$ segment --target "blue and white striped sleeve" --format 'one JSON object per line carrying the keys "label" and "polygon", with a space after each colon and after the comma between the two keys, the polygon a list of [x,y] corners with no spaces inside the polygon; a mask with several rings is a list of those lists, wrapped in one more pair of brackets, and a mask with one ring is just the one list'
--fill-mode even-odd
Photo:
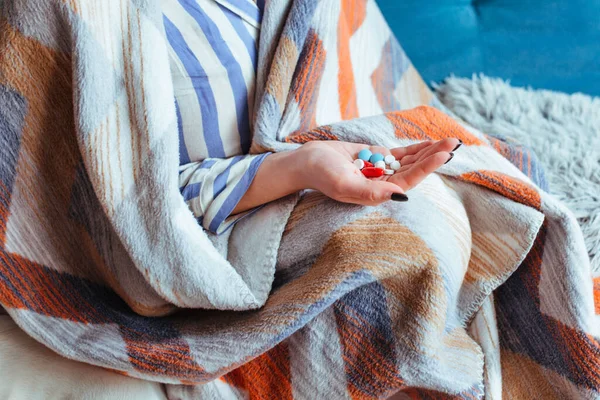
{"label": "blue and white striped sleeve", "polygon": [[231,228],[238,221],[259,209],[260,207],[234,215],[230,215],[250,186],[260,166],[270,152],[257,155],[241,155],[223,159],[209,158],[199,162],[194,162],[179,166],[179,186],[184,199],[202,226],[207,230],[216,234],[220,234]]}

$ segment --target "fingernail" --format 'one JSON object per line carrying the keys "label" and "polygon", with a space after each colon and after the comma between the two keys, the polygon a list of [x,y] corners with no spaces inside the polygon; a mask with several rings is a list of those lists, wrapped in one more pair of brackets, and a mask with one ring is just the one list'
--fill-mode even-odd
{"label": "fingernail", "polygon": [[452,151],[450,154],[450,158],[444,163],[446,164],[451,161],[454,156],[454,154]]}
{"label": "fingernail", "polygon": [[408,201],[408,197],[404,194],[402,193],[393,193],[391,196],[391,200],[395,201],[402,202]]}
{"label": "fingernail", "polygon": [[463,145],[463,141],[459,139],[457,140],[459,140],[459,144],[452,150],[455,151]]}

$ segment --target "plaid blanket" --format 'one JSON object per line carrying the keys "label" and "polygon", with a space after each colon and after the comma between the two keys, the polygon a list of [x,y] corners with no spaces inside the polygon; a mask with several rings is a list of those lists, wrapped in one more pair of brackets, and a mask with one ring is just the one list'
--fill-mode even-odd
{"label": "plaid blanket", "polygon": [[192,216],[177,188],[178,145],[175,109],[159,3],[153,0],[125,1],[56,0],[43,2],[3,0],[0,23],[0,303],[25,332],[63,356],[137,377],[166,383],[171,398],[332,399],[379,399],[400,391],[411,398],[563,399],[600,398],[600,279],[592,276],[582,237],[573,215],[538,186],[540,171],[530,154],[462,125],[431,106],[437,103],[396,41],[373,0],[267,0],[260,41],[253,152],[290,150],[309,140],[340,140],[396,146],[430,138],[459,137],[465,144],[450,163],[410,192],[410,202],[367,207],[337,203],[313,191],[271,203],[223,236],[206,235]]}

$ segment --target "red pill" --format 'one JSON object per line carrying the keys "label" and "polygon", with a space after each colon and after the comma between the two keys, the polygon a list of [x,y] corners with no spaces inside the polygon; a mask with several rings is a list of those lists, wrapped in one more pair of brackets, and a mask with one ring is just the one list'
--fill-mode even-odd
{"label": "red pill", "polygon": [[361,171],[364,175],[365,176],[370,178],[373,177],[380,177],[384,174],[384,170],[380,168],[368,167],[364,167]]}
{"label": "red pill", "polygon": [[364,161],[364,167],[374,167],[374,166],[371,162],[367,161]]}

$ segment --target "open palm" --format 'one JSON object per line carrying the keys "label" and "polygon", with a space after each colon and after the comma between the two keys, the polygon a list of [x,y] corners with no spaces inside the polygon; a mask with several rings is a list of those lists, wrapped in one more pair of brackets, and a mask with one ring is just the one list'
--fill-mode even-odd
{"label": "open palm", "polygon": [[[394,193],[403,193],[411,189],[428,176],[452,158],[452,152],[458,148],[461,144],[460,140],[452,138],[439,141],[426,141],[406,147],[400,147],[392,149],[376,146],[336,141],[318,141],[306,143],[301,150],[306,152],[307,162],[310,170],[320,172],[313,175],[310,182],[310,188],[318,190],[332,198],[343,202],[366,205],[376,205],[389,200]],[[366,178],[353,163],[359,151],[367,147],[372,153],[391,154],[401,162],[401,168],[393,175],[385,175],[379,178]]]}

